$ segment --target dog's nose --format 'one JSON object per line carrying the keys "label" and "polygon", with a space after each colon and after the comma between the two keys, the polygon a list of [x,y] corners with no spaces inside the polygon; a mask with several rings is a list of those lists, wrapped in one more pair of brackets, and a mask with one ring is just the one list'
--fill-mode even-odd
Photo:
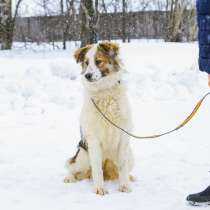
{"label": "dog's nose", "polygon": [[91,80],[92,78],[92,74],[91,73],[87,73],[86,75],[85,73],[85,77],[87,80]]}

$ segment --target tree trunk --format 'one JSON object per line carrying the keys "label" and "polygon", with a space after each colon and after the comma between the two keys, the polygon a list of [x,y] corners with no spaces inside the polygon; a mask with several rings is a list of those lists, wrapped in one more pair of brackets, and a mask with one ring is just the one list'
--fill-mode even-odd
{"label": "tree trunk", "polygon": [[61,11],[61,15],[63,18],[62,25],[63,35],[62,33],[63,38],[62,36],[63,41],[62,39],[63,45],[63,50],[67,49],[66,48],[66,38],[65,29],[65,25],[64,20],[65,22],[64,18],[65,20],[64,15],[65,17],[64,10],[64,4],[63,0],[60,0],[60,11],[61,9],[60,13]]}
{"label": "tree trunk", "polygon": [[93,1],[91,0],[81,0],[80,7],[80,12],[81,28],[81,32],[80,36],[81,42],[81,47],[85,46],[88,44],[90,44],[97,43],[98,39],[98,23],[99,19],[98,8],[98,2],[97,0],[94,2],[96,2],[95,6],[96,8],[94,9]]}
{"label": "tree trunk", "polygon": [[122,0],[122,41],[125,42],[126,42],[127,34],[127,22],[126,18],[127,6],[126,0]]}
{"label": "tree trunk", "polygon": [[0,0],[0,11],[1,9],[0,18],[0,35],[1,49],[4,50],[11,49],[13,40],[13,35],[14,25],[12,17],[12,15],[11,0]]}
{"label": "tree trunk", "polygon": [[181,42],[183,39],[182,28],[183,30],[183,24],[184,12],[186,8],[187,4],[186,0],[167,0],[166,9],[166,18],[165,31],[165,35],[164,37],[165,41],[176,42]]}

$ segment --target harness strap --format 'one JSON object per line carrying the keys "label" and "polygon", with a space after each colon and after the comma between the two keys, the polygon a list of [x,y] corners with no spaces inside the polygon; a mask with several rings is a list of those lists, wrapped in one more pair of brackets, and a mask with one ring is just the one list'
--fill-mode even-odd
{"label": "harness strap", "polygon": [[81,139],[78,145],[78,147],[84,149],[86,151],[88,151],[88,147],[87,142],[82,139],[82,141]]}
{"label": "harness strap", "polygon": [[76,153],[70,160],[70,164],[72,164],[76,162],[77,157],[79,154],[81,148],[85,150],[87,153],[88,151],[88,147],[87,142],[83,139],[81,139],[78,145],[78,148]]}
{"label": "harness strap", "polygon": [[70,159],[69,163],[71,164],[75,163],[78,155],[80,151],[80,149],[79,147],[75,155]]}
{"label": "harness strap", "polygon": [[91,100],[93,104],[98,111],[103,117],[103,118],[116,128],[120,130],[129,136],[130,136],[137,139],[153,139],[161,137],[172,133],[180,129],[190,122],[195,115],[198,111],[206,98],[210,95],[210,92],[206,94],[200,99],[191,113],[182,123],[175,128],[166,132],[160,134],[148,136],[139,136],[131,133],[118,125],[108,118],[101,110],[97,105],[92,97]]}

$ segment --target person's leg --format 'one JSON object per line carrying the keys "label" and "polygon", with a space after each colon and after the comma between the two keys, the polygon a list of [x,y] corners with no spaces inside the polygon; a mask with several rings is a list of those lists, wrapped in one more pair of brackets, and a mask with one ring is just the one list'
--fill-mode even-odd
{"label": "person's leg", "polygon": [[210,205],[210,186],[203,191],[199,193],[189,195],[186,199],[191,205],[197,206],[206,205]]}

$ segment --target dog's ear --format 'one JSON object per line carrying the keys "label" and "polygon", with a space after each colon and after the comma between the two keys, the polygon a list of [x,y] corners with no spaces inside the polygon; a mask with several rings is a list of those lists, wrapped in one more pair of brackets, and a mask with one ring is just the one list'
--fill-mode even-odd
{"label": "dog's ear", "polygon": [[107,54],[112,57],[116,57],[119,53],[119,45],[117,43],[111,42],[105,41],[107,42],[102,42],[97,46],[99,46],[99,50],[101,50],[105,52]]}
{"label": "dog's ear", "polygon": [[85,57],[85,56],[90,48],[91,48],[91,45],[88,45],[82,48],[77,49],[74,54],[75,59],[77,63],[82,63],[84,61]]}

